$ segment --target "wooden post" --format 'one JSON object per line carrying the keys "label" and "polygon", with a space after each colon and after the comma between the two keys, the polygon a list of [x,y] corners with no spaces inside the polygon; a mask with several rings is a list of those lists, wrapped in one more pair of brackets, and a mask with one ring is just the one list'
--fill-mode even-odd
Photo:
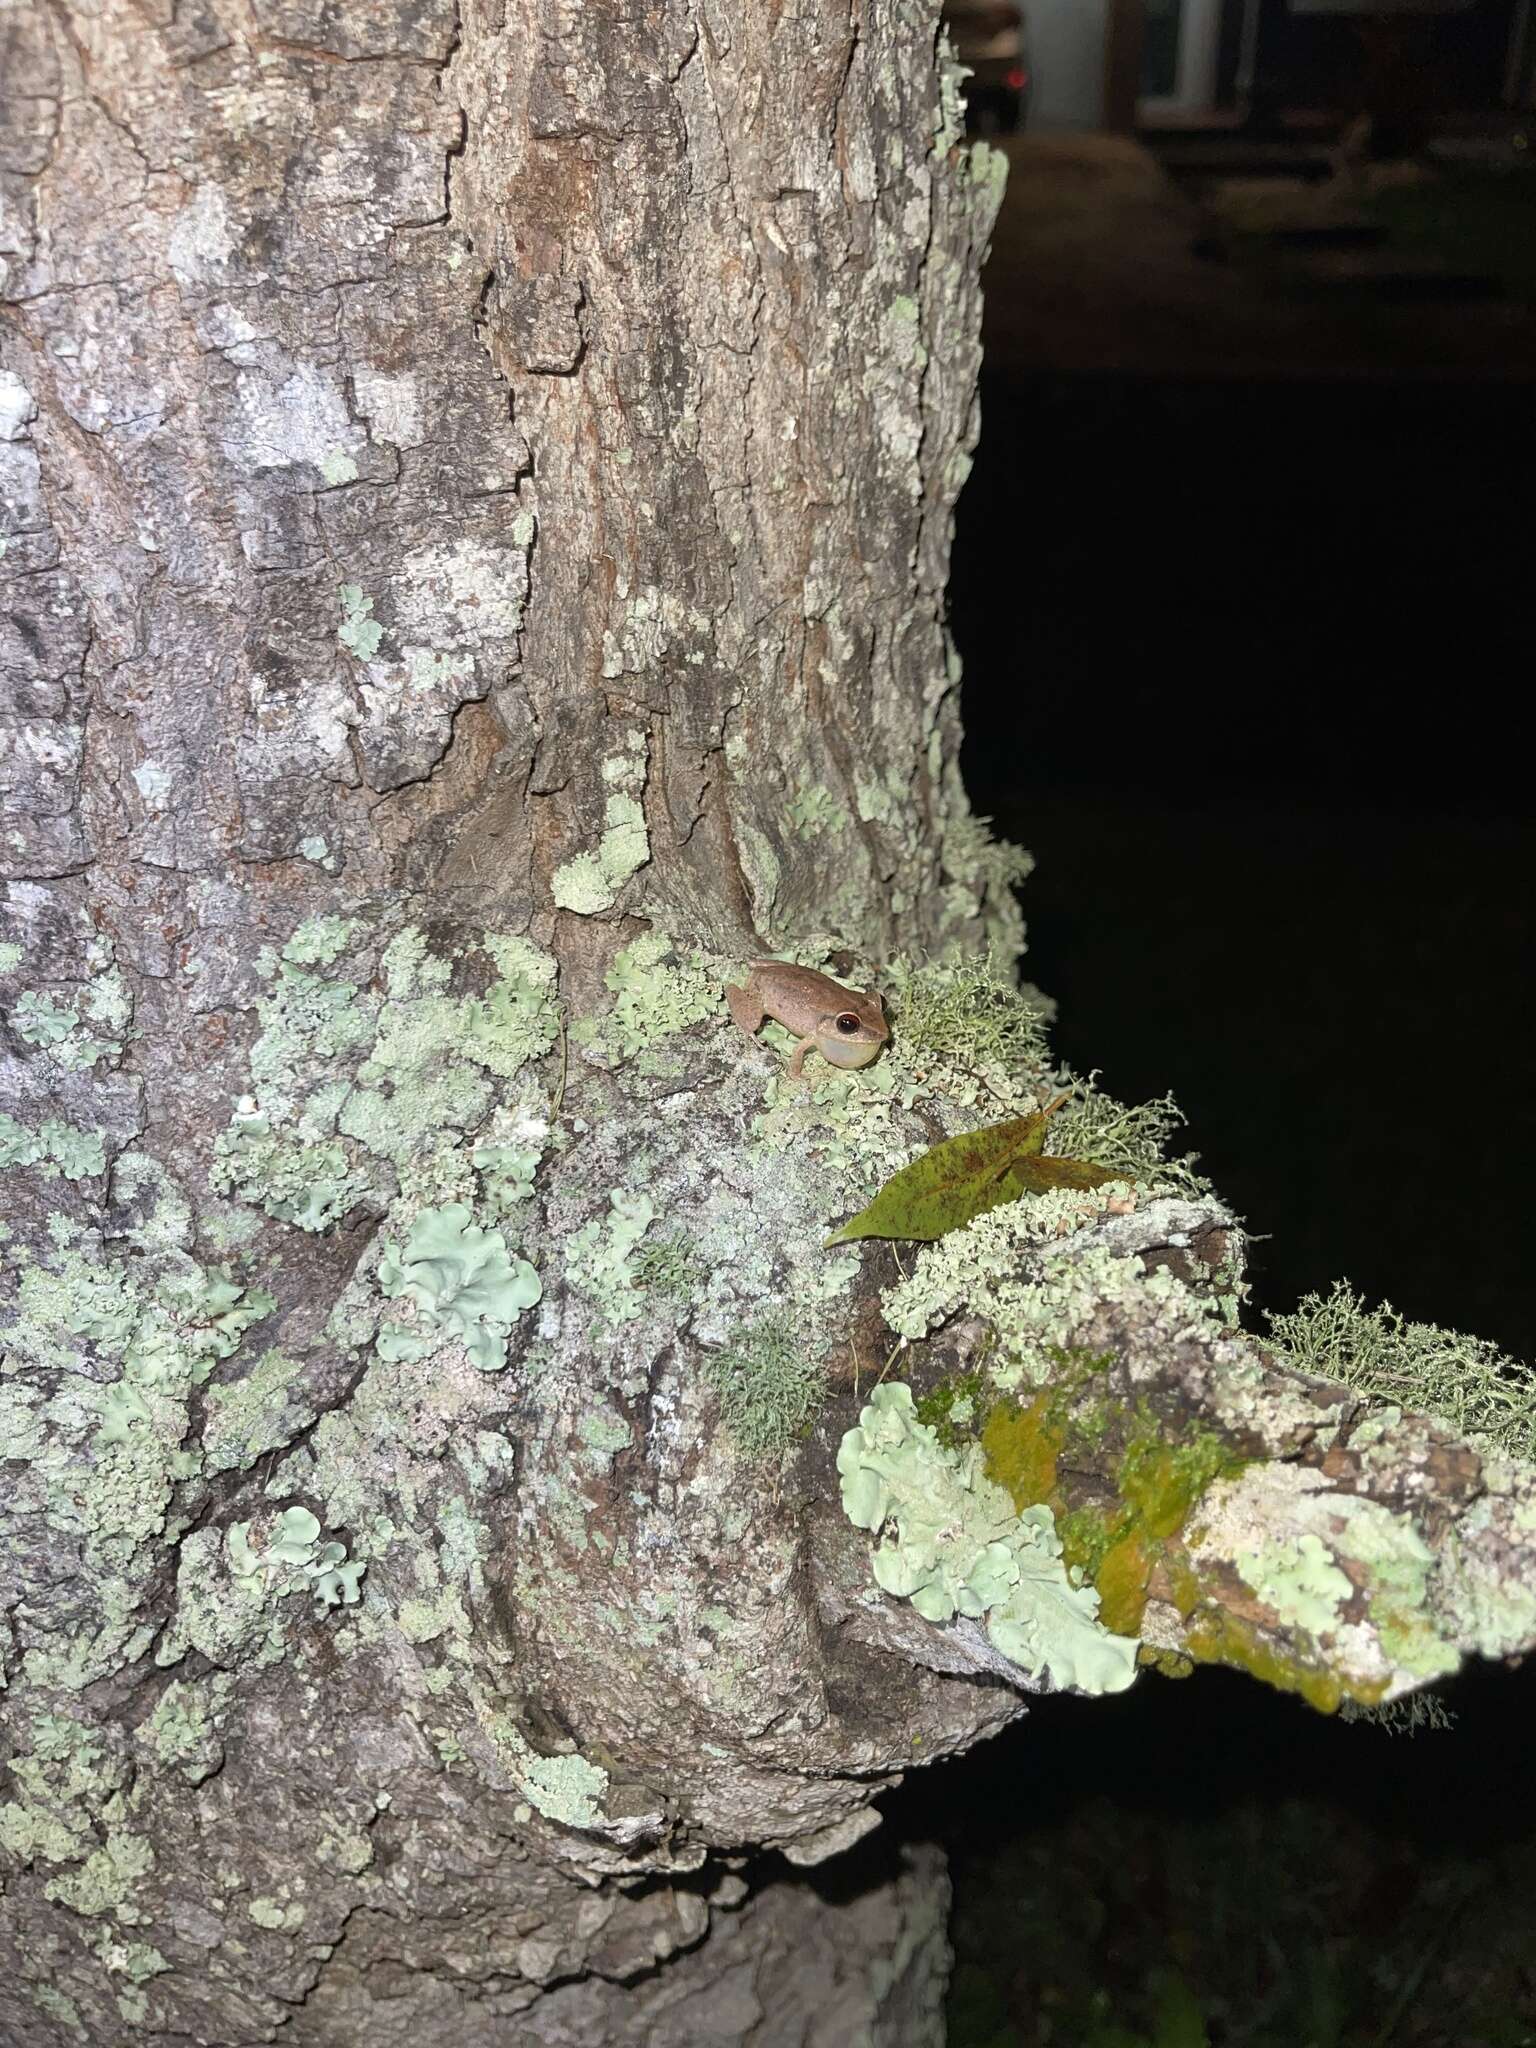
{"label": "wooden post", "polygon": [[1108,133],[1133,134],[1141,86],[1145,32],[1145,0],[1109,0],[1106,22],[1105,55],[1104,127]]}

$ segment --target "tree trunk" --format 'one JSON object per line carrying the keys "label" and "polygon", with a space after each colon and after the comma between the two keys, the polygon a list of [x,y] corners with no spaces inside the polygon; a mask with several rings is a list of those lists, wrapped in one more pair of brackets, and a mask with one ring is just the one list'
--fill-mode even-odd
{"label": "tree trunk", "polygon": [[[826,1863],[874,1826],[873,1794],[1016,1717],[1030,1689],[1124,1683],[1133,1656],[1235,1660],[1320,1698],[1390,1699],[1474,1649],[1511,1654],[1531,1641],[1529,1474],[1439,1429],[1280,1370],[1211,1305],[1238,1292],[1239,1234],[1210,1192],[1177,1167],[996,1212],[920,1255],[822,1249],[829,1229],[935,1137],[1029,1109],[1049,1084],[1037,1008],[974,964],[1017,952],[1016,859],[969,816],[957,778],[956,667],[942,623],[951,511],[975,428],[979,261],[1000,192],[1000,158],[964,147],[932,0],[656,0],[652,6],[274,0],[163,11],[56,3],[4,16],[5,793],[1,1153],[11,1256],[0,1402],[0,2031],[20,2048],[95,2043],[938,2042],[945,1876],[932,1852],[861,1853],[818,1891],[783,1868]],[[774,950],[900,998],[895,1040],[873,1067],[789,1079],[726,1018],[724,979]],[[1077,1149],[1125,1165],[1089,1091]]]}

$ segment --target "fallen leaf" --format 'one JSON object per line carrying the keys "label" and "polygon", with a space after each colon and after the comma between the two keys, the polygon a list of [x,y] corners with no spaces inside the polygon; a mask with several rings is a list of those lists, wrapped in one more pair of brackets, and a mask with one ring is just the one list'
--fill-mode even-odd
{"label": "fallen leaf", "polygon": [[1079,1161],[1042,1154],[1048,1120],[1069,1098],[1065,1093],[1038,1112],[941,1141],[892,1177],[870,1203],[825,1241],[829,1247],[858,1237],[933,1241],[994,1208],[1029,1194],[1063,1188],[1090,1189],[1126,1175]]}

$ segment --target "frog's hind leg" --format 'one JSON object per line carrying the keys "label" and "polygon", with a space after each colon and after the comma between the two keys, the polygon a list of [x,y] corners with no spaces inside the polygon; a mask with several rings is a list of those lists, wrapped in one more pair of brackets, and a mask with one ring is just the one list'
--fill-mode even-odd
{"label": "frog's hind leg", "polygon": [[748,1038],[753,1038],[765,1019],[766,1013],[761,1003],[748,987],[727,986],[725,990],[726,1001],[733,1020]]}

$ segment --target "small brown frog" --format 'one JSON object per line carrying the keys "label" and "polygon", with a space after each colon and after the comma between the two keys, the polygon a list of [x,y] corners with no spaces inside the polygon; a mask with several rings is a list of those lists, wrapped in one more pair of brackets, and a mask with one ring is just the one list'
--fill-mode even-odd
{"label": "small brown frog", "polygon": [[814,1048],[834,1067],[849,1069],[870,1064],[890,1036],[880,995],[847,988],[816,970],[774,960],[753,961],[745,986],[728,986],[724,992],[733,1019],[748,1036],[753,1036],[769,1016],[800,1036],[787,1067],[791,1077],[800,1079],[805,1052]]}

